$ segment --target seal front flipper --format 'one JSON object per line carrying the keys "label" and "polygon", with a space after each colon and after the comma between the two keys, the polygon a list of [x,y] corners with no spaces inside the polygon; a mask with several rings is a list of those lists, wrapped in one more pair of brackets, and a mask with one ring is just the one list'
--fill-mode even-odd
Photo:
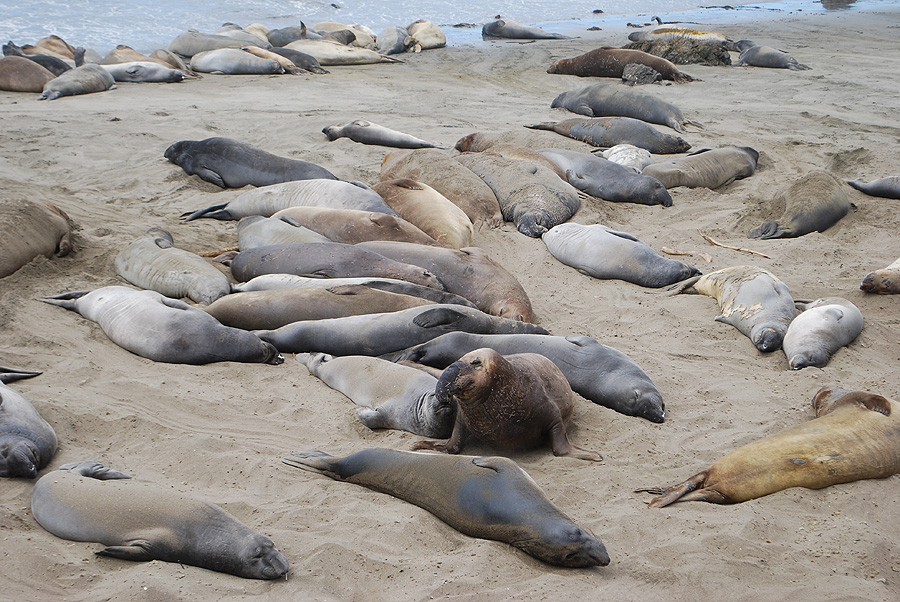
{"label": "seal front flipper", "polygon": [[465,317],[461,312],[448,308],[439,308],[423,312],[414,317],[412,321],[417,326],[424,328],[432,328],[440,326],[451,325],[456,323],[461,319]]}
{"label": "seal front flipper", "polygon": [[58,470],[65,470],[86,477],[101,480],[128,479],[132,478],[131,475],[106,467],[102,463],[95,461],[78,461],[80,462],[68,463],[60,466]]}
{"label": "seal front flipper", "polygon": [[226,188],[228,187],[221,176],[216,172],[204,167],[200,167],[193,172],[204,180],[212,183],[222,188]]}
{"label": "seal front flipper", "polygon": [[282,458],[282,462],[287,465],[296,468],[324,475],[337,480],[342,480],[341,476],[333,470],[336,460],[329,454],[316,450],[308,451],[295,451],[289,456]]}
{"label": "seal front flipper", "polygon": [[151,543],[146,540],[136,540],[128,545],[122,546],[110,546],[95,552],[96,555],[110,557],[132,561],[148,561],[156,559],[151,550]]}

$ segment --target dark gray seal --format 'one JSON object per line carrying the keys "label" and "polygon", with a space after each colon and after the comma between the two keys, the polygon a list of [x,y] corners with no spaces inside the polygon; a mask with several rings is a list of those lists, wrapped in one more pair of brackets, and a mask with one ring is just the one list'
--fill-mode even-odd
{"label": "dark gray seal", "polygon": [[504,18],[492,21],[484,24],[482,28],[482,35],[484,39],[500,38],[507,39],[569,39],[570,37],[562,34],[547,32],[540,28],[531,26],[524,25],[510,19]]}
{"label": "dark gray seal", "polygon": [[343,125],[334,125],[325,127],[322,131],[331,142],[344,136],[358,143],[408,149],[431,148],[447,149],[447,146],[422,140],[414,136],[361,119],[358,119]]}
{"label": "dark gray seal", "polygon": [[108,468],[97,462],[84,461],[65,465],[41,478],[34,486],[31,505],[32,515],[42,527],[54,535],[67,540],[103,543],[106,547],[95,554],[132,561],[158,560],[187,564],[246,578],[277,579],[289,571],[289,562],[268,537],[252,530],[216,505],[180,493],[168,487],[131,481],[129,475]]}
{"label": "dark gray seal", "polygon": [[661,133],[649,124],[640,120],[627,117],[603,117],[601,118],[577,118],[554,122],[548,122],[524,126],[533,129],[554,131],[560,134],[586,143],[596,147],[607,148],[626,143],[642,148],[654,154],[668,154],[685,152],[692,148],[690,144],[680,137]]}
{"label": "dark gray seal", "polygon": [[798,70],[809,70],[812,68],[800,63],[786,52],[767,46],[754,45],[740,52],[738,66],[750,66]]}
{"label": "dark gray seal", "polygon": [[8,368],[0,367],[0,477],[10,477],[35,478],[39,470],[47,465],[57,450],[58,442],[54,429],[40,415],[27,398],[5,384],[12,381],[36,376],[42,373]]}
{"label": "dark gray seal", "polygon": [[462,533],[474,537],[506,542],[547,563],[569,567],[607,566],[609,557],[602,543],[592,535],[578,526],[549,500],[532,478],[513,461],[503,457],[452,456],[380,449],[367,449],[343,458],[335,458],[321,452],[296,452],[283,460],[288,465],[359,485],[393,496],[423,508]]}
{"label": "dark gray seal", "polygon": [[772,218],[749,232],[747,237],[764,239],[798,237],[815,231],[823,232],[843,218],[851,209],[852,205],[845,191],[843,183],[826,171],[815,170],[793,183],[764,207]]}
{"label": "dark gray seal", "polygon": [[322,67],[316,58],[311,55],[293,49],[277,47],[274,47],[269,50],[274,53],[289,59],[299,68],[314,74],[328,74],[330,72]]}
{"label": "dark gray seal", "polygon": [[853,180],[845,180],[848,184],[857,190],[869,195],[874,196],[893,199],[900,199],[900,176],[887,176],[869,182],[865,182],[860,178]]}
{"label": "dark gray seal", "polygon": [[643,175],[655,178],[663,184],[667,189],[679,186],[685,186],[690,188],[703,187],[714,189],[727,185],[738,179],[746,178],[755,173],[759,156],[757,151],[749,147],[727,147],[716,149],[702,149],[694,152],[685,157],[655,163],[644,168]]}
{"label": "dark gray seal", "polygon": [[863,316],[857,307],[845,298],[826,297],[802,305],[803,311],[790,322],[783,343],[783,350],[792,370],[797,370],[810,366],[821,368],[828,364],[833,354],[840,348],[850,344],[862,331],[864,324]]}

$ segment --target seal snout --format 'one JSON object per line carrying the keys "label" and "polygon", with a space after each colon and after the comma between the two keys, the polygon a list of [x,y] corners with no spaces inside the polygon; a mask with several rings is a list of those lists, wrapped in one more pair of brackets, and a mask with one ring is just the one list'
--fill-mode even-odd
{"label": "seal snout", "polygon": [[783,340],[783,333],[780,333],[771,327],[767,327],[760,330],[754,340],[754,343],[758,350],[762,352],[769,352],[774,351],[781,347]]}

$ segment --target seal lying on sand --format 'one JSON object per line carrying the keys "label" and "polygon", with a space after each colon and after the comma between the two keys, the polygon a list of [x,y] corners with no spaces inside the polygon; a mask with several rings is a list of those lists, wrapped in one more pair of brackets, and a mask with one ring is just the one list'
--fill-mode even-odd
{"label": "seal lying on sand", "polygon": [[867,182],[865,182],[860,178],[845,181],[852,187],[868,195],[893,199],[900,199],[900,176],[888,176]]}
{"label": "seal lying on sand", "polygon": [[4,200],[0,206],[0,278],[10,275],[39,256],[60,257],[68,255],[73,249],[73,225],[65,212],[55,205],[47,202],[20,200]]}
{"label": "seal lying on sand", "polygon": [[12,381],[36,376],[41,373],[0,367],[0,477],[12,477],[35,478],[39,470],[47,465],[57,450],[58,442],[55,431],[40,415],[27,398],[5,384]]}
{"label": "seal lying on sand", "polygon": [[310,229],[303,226],[291,218],[252,216],[242,218],[238,223],[237,228],[239,240],[239,247],[241,251],[264,246],[302,242],[332,242],[328,238]]}
{"label": "seal lying on sand", "polygon": [[842,182],[826,171],[814,170],[792,184],[769,203],[767,207],[769,215],[773,217],[748,233],[748,237],[764,239],[798,237],[815,231],[823,232],[835,224],[849,212],[852,206]]}
{"label": "seal lying on sand", "polygon": [[4,56],[0,61],[0,90],[18,92],[41,93],[47,83],[51,81],[57,76],[41,65],[22,56]]}
{"label": "seal lying on sand", "polygon": [[576,525],[549,500],[533,479],[512,460],[500,457],[452,456],[370,448],[340,459],[318,451],[296,452],[282,460],[288,465],[359,485],[393,496],[423,508],[467,536],[506,542],[547,563],[568,567],[607,566],[609,557],[602,543],[592,535]]}
{"label": "seal lying on sand", "polygon": [[277,579],[289,571],[289,562],[269,538],[252,530],[216,505],[179,493],[167,487],[130,481],[131,476],[91,461],[84,461],[65,465],[41,478],[34,486],[31,505],[32,515],[42,527],[57,537],[76,541],[99,542],[107,546],[95,554],[134,561],[159,560],[187,564],[246,578]]}
{"label": "seal lying on sand", "polygon": [[561,34],[547,32],[537,27],[527,26],[510,19],[497,19],[483,25],[482,32],[483,39],[501,38],[510,39],[569,39],[569,37]]}
{"label": "seal lying on sand", "polygon": [[792,369],[796,370],[811,366],[822,368],[828,363],[831,357],[838,349],[851,343],[862,331],[864,323],[862,314],[854,304],[842,298],[821,298],[811,303],[805,304],[803,312],[793,319],[788,328],[783,341],[783,350]]}
{"label": "seal lying on sand", "polygon": [[883,269],[874,271],[866,276],[859,288],[865,292],[881,294],[900,294],[900,259],[899,259]]}
{"label": "seal lying on sand", "polygon": [[786,52],[767,46],[754,45],[743,50],[740,54],[737,66],[750,66],[787,69],[796,70],[809,70],[812,68],[800,63]]}
{"label": "seal lying on sand", "polygon": [[820,488],[862,479],[884,478],[900,472],[900,403],[872,393],[823,387],[816,394],[813,401],[816,417],[812,420],[732,451],[711,467],[693,476],[681,484],[662,490],[639,490],[659,494],[649,502],[649,507],[663,507],[678,501],[703,501],[720,504],[737,503],[760,497],[792,487]]}
{"label": "seal lying on sand", "polygon": [[663,79],[675,81],[677,83],[699,81],[687,74],[680,71],[674,64],[667,60],[641,51],[608,47],[601,47],[570,59],[560,59],[551,64],[547,72],[553,74],[566,74],[587,77],[593,76],[621,78],[625,66],[631,64],[639,64],[644,65],[658,72]]}
{"label": "seal lying on sand", "polygon": [[643,175],[655,178],[667,188],[682,186],[693,188],[700,187],[715,189],[754,174],[760,153],[749,147],[727,147],[716,149],[702,149],[680,158],[655,163],[644,168]]}
{"label": "seal lying on sand", "polygon": [[547,122],[524,126],[531,129],[548,130],[586,143],[596,147],[612,147],[624,143],[628,143],[656,154],[668,154],[685,152],[691,148],[690,144],[680,137],[660,132],[646,122],[628,117],[602,117],[600,118],[577,118],[554,122]]}
{"label": "seal lying on sand", "polygon": [[339,138],[346,137],[358,143],[411,149],[424,148],[436,148],[447,149],[447,146],[429,142],[401,132],[364,120],[359,119],[341,126],[334,125],[325,127],[322,131],[331,142]]}
{"label": "seal lying on sand", "polygon": [[86,64],[65,72],[46,83],[38,100],[52,100],[62,97],[103,91],[115,88],[115,80],[112,75],[101,66],[96,64]]}

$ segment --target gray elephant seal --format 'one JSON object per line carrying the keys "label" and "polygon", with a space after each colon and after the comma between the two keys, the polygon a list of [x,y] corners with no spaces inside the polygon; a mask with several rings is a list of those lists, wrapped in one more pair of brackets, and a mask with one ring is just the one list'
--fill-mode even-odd
{"label": "gray elephant seal", "polygon": [[804,311],[792,320],[786,332],[783,343],[783,350],[792,370],[797,370],[810,366],[821,368],[828,364],[832,355],[840,348],[850,344],[862,331],[864,323],[863,316],[857,307],[848,300],[840,298],[822,298],[805,305]]}
{"label": "gray elephant seal", "polygon": [[655,163],[645,167],[641,174],[654,178],[662,183],[667,189],[679,186],[685,186],[691,188],[702,187],[714,189],[727,185],[738,179],[746,178],[755,173],[759,156],[757,151],[749,147],[728,147],[716,149],[702,149],[694,152],[685,157]]}
{"label": "gray elephant seal", "polygon": [[358,406],[357,413],[360,421],[370,429],[399,429],[424,437],[447,438],[451,435],[456,417],[456,405],[439,400],[434,391],[439,379],[418,369],[367,356],[352,356],[336,357],[320,353],[308,354],[298,354],[298,360],[308,368],[311,374],[317,377],[330,387],[342,393]]}
{"label": "gray elephant seal", "polygon": [[571,37],[560,34],[547,32],[537,27],[527,26],[510,19],[497,19],[483,25],[482,32],[483,39],[501,38],[508,39],[568,39]]}
{"label": "gray elephant seal", "polygon": [[378,33],[376,40],[376,48],[381,54],[388,55],[403,53],[415,45],[416,41],[411,37],[405,28],[397,26],[392,26],[384,29]]}
{"label": "gray elephant seal", "polygon": [[314,321],[296,322],[277,329],[256,331],[259,337],[284,352],[295,353],[317,351],[334,355],[362,355],[377,356],[414,346],[446,333],[459,330],[472,332],[505,334],[520,333],[547,334],[546,330],[536,325],[488,315],[478,310],[457,305],[446,305],[438,304],[412,308],[402,311]]}
{"label": "gray elephant seal", "polygon": [[285,72],[281,64],[276,60],[261,58],[238,48],[218,48],[197,53],[192,56],[190,62],[190,68],[195,71],[203,73],[219,73],[231,75],[271,74],[281,74]]}
{"label": "gray elephant seal", "polygon": [[252,530],[216,505],[182,494],[167,487],[131,481],[129,475],[105,467],[97,462],[86,461],[65,465],[41,478],[34,486],[31,505],[32,515],[43,528],[58,537],[69,540],[101,543],[107,547],[95,554],[134,561],[158,560],[187,564],[246,578],[277,579],[289,571],[289,562],[269,538]]}
{"label": "gray elephant seal", "polygon": [[533,479],[512,460],[500,457],[452,456],[380,449],[367,449],[343,458],[335,458],[321,452],[296,452],[282,460],[288,465],[359,485],[393,496],[422,508],[467,536],[506,542],[547,563],[569,567],[607,566],[609,557],[603,544],[591,534],[577,526],[549,500]]}
{"label": "gray elephant seal", "polygon": [[849,212],[852,206],[846,193],[842,182],[826,171],[816,169],[795,182],[771,201],[765,208],[773,219],[765,222],[748,233],[748,237],[764,239],[798,237],[815,231],[823,232],[835,224]]}
{"label": "gray elephant seal", "polygon": [[315,57],[305,53],[287,48],[274,47],[269,50],[274,53],[289,59],[299,68],[305,71],[316,74],[327,74],[330,72],[323,68]]}
{"label": "gray elephant seal", "polygon": [[264,342],[250,332],[224,326],[207,313],[182,301],[166,297],[157,292],[146,290],[141,291],[121,286],[110,286],[94,290],[69,293],[41,299],[45,302],[78,312],[87,319],[97,322],[110,339],[121,347],[135,354],[157,362],[201,364],[223,361],[277,364],[283,363],[284,359],[272,345]]}
{"label": "gray elephant seal", "polygon": [[584,225],[570,222],[556,226],[544,234],[542,238],[551,254],[559,261],[576,269],[580,272],[599,279],[618,279],[651,288],[658,288],[676,283],[699,274],[699,270],[682,262],[662,257],[650,247],[630,234],[613,230],[600,224]]}
{"label": "gray elephant seal", "polygon": [[67,255],[73,250],[73,235],[74,225],[65,212],[55,205],[48,202],[21,200],[6,200],[0,204],[0,229],[6,233],[16,232],[16,236],[0,236],[0,278],[10,275],[39,256],[52,257],[62,257]]}
{"label": "gray elephant seal", "polygon": [[235,39],[224,35],[208,34],[201,33],[195,30],[191,30],[177,36],[170,43],[167,50],[179,56],[189,58],[202,52],[222,48],[239,49],[248,44],[248,41]]}
{"label": "gray elephant seal", "polygon": [[448,146],[429,142],[401,132],[364,120],[359,119],[340,126],[334,125],[325,127],[322,131],[330,141],[345,137],[362,144],[387,146],[391,147],[411,149],[426,148],[435,148],[446,149]]}
{"label": "gray elephant seal", "polygon": [[848,184],[857,190],[869,195],[874,196],[893,199],[900,199],[900,176],[889,176],[866,182],[859,178],[852,180],[845,180]]}
{"label": "gray elephant seal", "polygon": [[62,97],[103,91],[115,88],[115,81],[112,75],[101,66],[96,64],[86,64],[65,72],[46,83],[38,100],[52,100]]}
{"label": "gray elephant seal", "polygon": [[136,61],[101,66],[113,76],[116,82],[155,82],[170,83],[179,82],[184,79],[184,73],[179,70],[166,67],[156,62],[144,61]]}
{"label": "gray elephant seal", "polygon": [[505,355],[520,353],[538,353],[553,361],[565,376],[574,392],[595,403],[628,416],[641,417],[657,423],[664,422],[665,410],[662,395],[644,371],[626,355],[587,336],[573,335],[565,337],[529,334],[476,334],[464,332],[453,332],[441,336],[420,345],[382,356],[391,361],[411,361],[443,369],[474,349],[489,347]]}
{"label": "gray elephant seal", "polygon": [[874,271],[866,276],[859,288],[866,292],[880,294],[900,294],[900,259],[899,259],[883,269]]}
{"label": "gray elephant seal", "polygon": [[493,447],[512,449],[529,449],[549,441],[555,456],[570,456],[591,461],[603,460],[599,453],[576,449],[569,441],[565,428],[575,407],[572,391],[561,371],[550,359],[538,354],[526,353],[504,356],[489,347],[471,351],[445,369],[438,380],[435,394],[440,402],[457,405],[456,419],[450,439],[444,444],[431,441],[419,441],[414,444],[413,449],[429,449],[454,454],[460,453],[465,440],[471,436]]}
{"label": "gray elephant seal", "polygon": [[262,150],[249,144],[228,138],[214,137],[199,141],[185,140],[176,142],[169,146],[164,153],[166,159],[182,168],[189,175],[195,174],[204,180],[215,184],[223,188],[239,188],[249,185],[257,187],[299,180],[322,179],[338,180],[336,176],[326,169],[314,163],[280,157]]}
{"label": "gray elephant seal", "polygon": [[810,70],[811,68],[798,62],[795,58],[783,51],[767,46],[754,45],[741,51],[737,66],[750,66],[798,70]]}
{"label": "gray elephant seal", "polygon": [[787,286],[769,271],[752,266],[742,265],[723,269],[689,279],[674,287],[676,294],[692,288],[695,292],[716,298],[722,313],[714,320],[732,325],[750,339],[760,352],[771,352],[780,348],[789,324],[797,314],[794,301]]}
{"label": "gray elephant seal", "polygon": [[332,242],[328,238],[304,226],[292,218],[280,217],[247,216],[238,221],[237,229],[239,240],[239,247],[241,251],[263,246],[303,242]]}
{"label": "gray elephant seal", "polygon": [[654,154],[668,154],[685,152],[691,148],[690,144],[680,137],[662,133],[649,124],[640,120],[627,117],[603,117],[599,118],[578,118],[565,120],[558,122],[548,122],[524,126],[533,129],[553,131],[559,134],[581,141],[596,147],[606,148],[625,143],[642,148]]}
{"label": "gray elephant seal", "polygon": [[47,465],[57,450],[58,442],[54,429],[43,419],[27,398],[5,384],[12,381],[36,376],[41,373],[0,367],[0,477],[35,478],[39,470]]}

